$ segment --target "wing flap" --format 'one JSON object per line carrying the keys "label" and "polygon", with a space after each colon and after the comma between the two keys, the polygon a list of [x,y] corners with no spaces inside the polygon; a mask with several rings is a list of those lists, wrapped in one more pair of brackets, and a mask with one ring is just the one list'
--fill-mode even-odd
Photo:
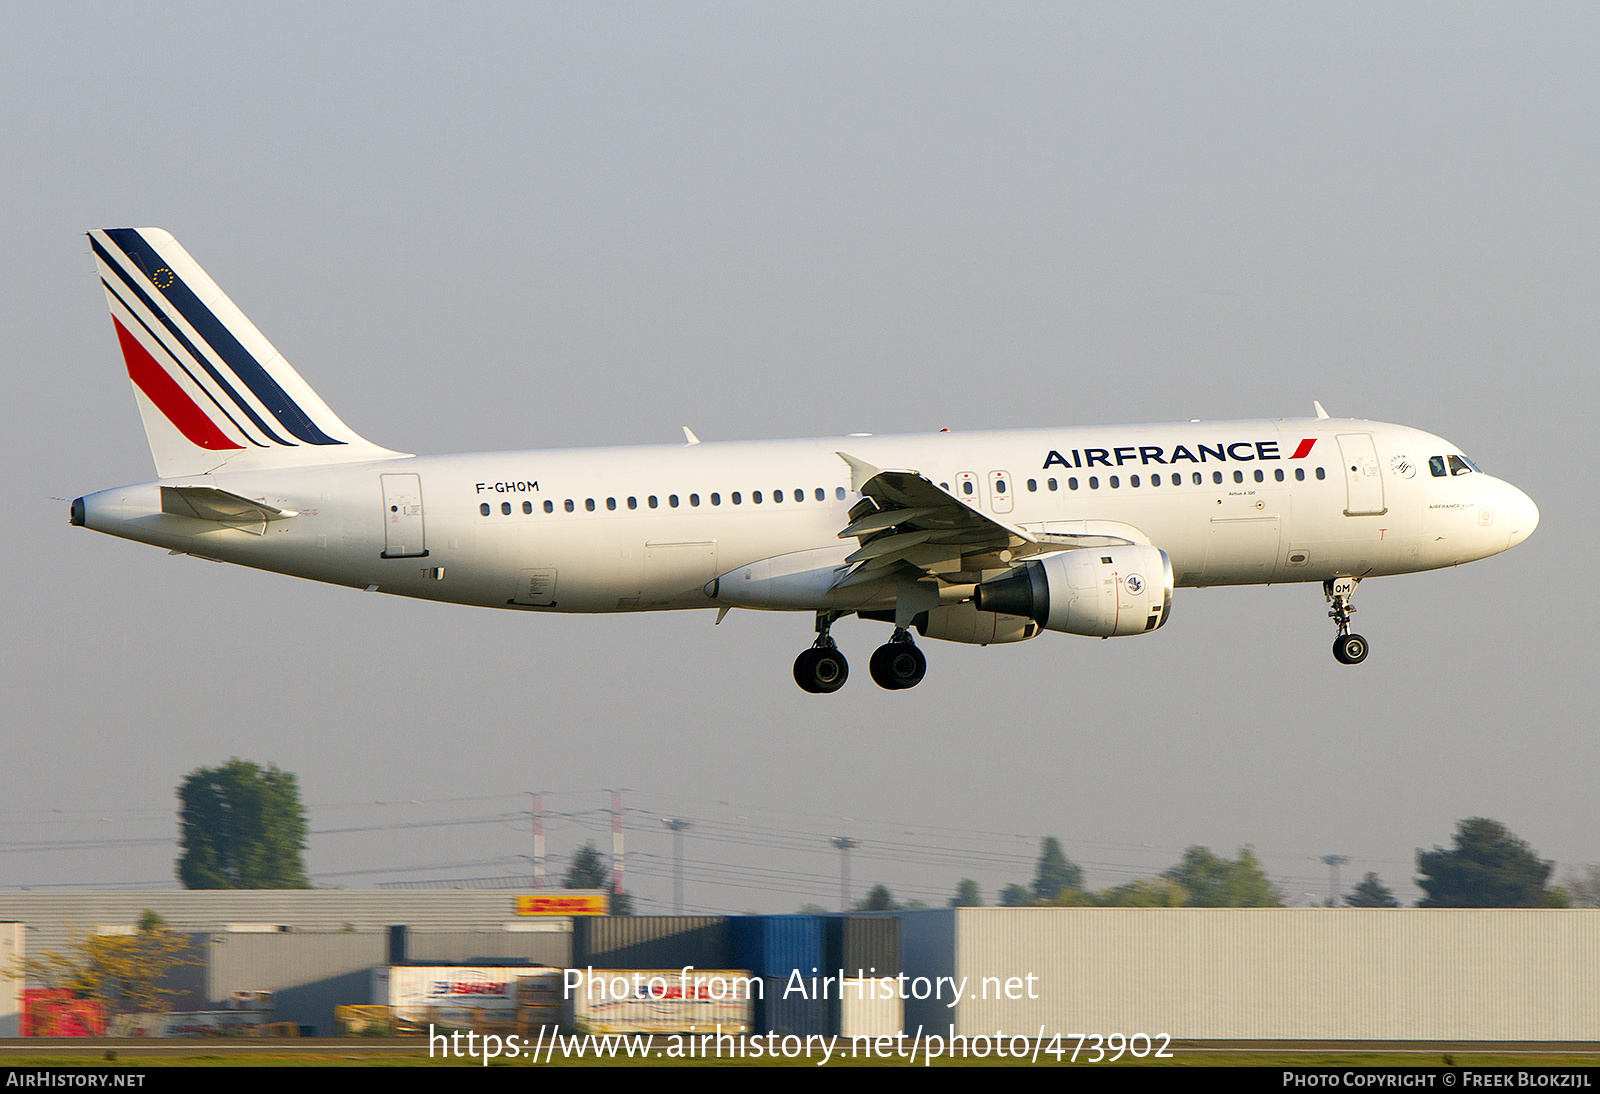
{"label": "wing flap", "polygon": [[838,538],[857,538],[861,546],[845,559],[854,566],[837,581],[836,589],[883,580],[897,573],[914,580],[931,575],[947,582],[970,583],[981,570],[1009,568],[1025,558],[1054,552],[1125,544],[1143,539],[1138,529],[1110,522],[1074,521],[1059,531],[1010,524],[972,507],[915,470],[884,470],[843,452],[836,453],[850,466],[852,485],[864,498],[850,511],[850,522]]}

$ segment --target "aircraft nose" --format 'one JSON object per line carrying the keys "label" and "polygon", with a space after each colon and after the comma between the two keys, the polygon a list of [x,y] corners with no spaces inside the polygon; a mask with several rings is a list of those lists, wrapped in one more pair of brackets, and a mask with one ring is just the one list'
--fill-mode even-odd
{"label": "aircraft nose", "polygon": [[1508,485],[1509,496],[1502,510],[1508,515],[1509,537],[1508,547],[1517,545],[1527,538],[1535,529],[1539,520],[1539,511],[1534,502],[1523,491]]}

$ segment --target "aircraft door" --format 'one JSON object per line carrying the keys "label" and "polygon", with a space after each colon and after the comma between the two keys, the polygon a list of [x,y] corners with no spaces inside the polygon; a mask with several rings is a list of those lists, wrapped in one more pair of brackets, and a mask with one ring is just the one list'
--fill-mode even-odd
{"label": "aircraft door", "polygon": [[1381,470],[1371,433],[1339,434],[1337,438],[1342,458],[1343,475],[1347,486],[1347,506],[1344,511],[1346,516],[1381,515],[1386,511]]}
{"label": "aircraft door", "polygon": [[419,474],[385,474],[380,476],[384,502],[385,545],[381,558],[425,557],[429,554],[425,546],[422,498]]}
{"label": "aircraft door", "polygon": [[1012,511],[1013,505],[1012,495],[1015,483],[1009,473],[1002,471],[990,471],[989,476],[989,486],[992,509],[996,513],[1008,513]]}

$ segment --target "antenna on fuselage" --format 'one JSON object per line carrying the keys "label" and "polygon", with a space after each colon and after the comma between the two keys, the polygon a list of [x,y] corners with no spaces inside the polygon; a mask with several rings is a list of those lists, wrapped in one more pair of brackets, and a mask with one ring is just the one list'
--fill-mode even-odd
{"label": "antenna on fuselage", "polygon": [[1316,417],[1319,419],[1327,419],[1329,416],[1322,406],[1319,401],[1314,400],[1313,404],[1316,412]]}

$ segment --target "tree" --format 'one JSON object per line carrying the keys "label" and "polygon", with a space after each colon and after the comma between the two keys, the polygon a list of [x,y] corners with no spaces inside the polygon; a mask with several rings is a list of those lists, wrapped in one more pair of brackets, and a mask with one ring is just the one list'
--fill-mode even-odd
{"label": "tree", "polygon": [[270,766],[264,770],[257,764],[235,758],[220,768],[200,768],[191,773],[177,791],[180,802],[180,843],[184,851],[177,864],[177,875],[187,889],[309,889],[300,852],[306,848],[307,825],[295,776]]}
{"label": "tree", "polygon": [[983,906],[981,891],[977,882],[970,878],[959,881],[954,895],[948,904],[952,907],[976,907]]}
{"label": "tree", "polygon": [[1041,842],[1041,848],[1032,889],[1034,900],[1041,903],[1053,901],[1066,889],[1078,890],[1083,887],[1083,873],[1081,868],[1066,858],[1059,842],[1055,837],[1045,837]]}
{"label": "tree", "polygon": [[610,914],[618,916],[633,915],[631,894],[616,891],[611,871],[594,844],[590,842],[574,854],[562,881],[563,888],[602,890],[610,895]]}
{"label": "tree", "polygon": [[1590,863],[1582,869],[1569,872],[1563,884],[1572,906],[1582,908],[1600,908],[1600,865]]}
{"label": "tree", "polygon": [[164,986],[162,981],[172,969],[201,963],[187,955],[192,943],[188,936],[170,930],[157,914],[147,909],[140,918],[138,930],[134,934],[94,935],[71,934],[66,952],[47,951],[21,962],[13,977],[30,979],[48,990],[67,990],[77,997],[97,999],[108,1014],[164,1012],[170,1008],[172,997],[181,994],[181,990]]}
{"label": "tree", "polygon": [[1378,875],[1374,872],[1368,871],[1364,876],[1362,881],[1350,892],[1344,895],[1345,904],[1350,907],[1361,908],[1396,908],[1400,906],[1390,889],[1382,883]]}
{"label": "tree", "polygon": [[1417,851],[1418,886],[1428,895],[1417,903],[1419,907],[1508,907],[1531,908],[1561,905],[1565,894],[1545,888],[1555,863],[1538,859],[1529,845],[1496,821],[1485,818],[1471,818],[1458,822],[1451,851],[1436,846],[1431,852]]}
{"label": "tree", "polygon": [[856,903],[853,910],[863,912],[890,911],[897,911],[902,910],[901,905],[894,900],[892,893],[885,885],[879,884],[874,886],[864,898]]}
{"label": "tree", "polygon": [[1220,857],[1203,846],[1192,846],[1187,849],[1181,862],[1163,872],[1161,878],[1177,883],[1187,894],[1186,907],[1282,907],[1282,898],[1268,878],[1250,846],[1242,848],[1235,860]]}
{"label": "tree", "polygon": [[1001,890],[999,901],[1002,907],[1026,907],[1034,904],[1034,900],[1031,892],[1028,887],[1014,883],[1006,886]]}
{"label": "tree", "polygon": [[1181,885],[1169,878],[1139,879],[1093,894],[1093,904],[1103,907],[1182,907],[1188,902],[1188,894]]}

